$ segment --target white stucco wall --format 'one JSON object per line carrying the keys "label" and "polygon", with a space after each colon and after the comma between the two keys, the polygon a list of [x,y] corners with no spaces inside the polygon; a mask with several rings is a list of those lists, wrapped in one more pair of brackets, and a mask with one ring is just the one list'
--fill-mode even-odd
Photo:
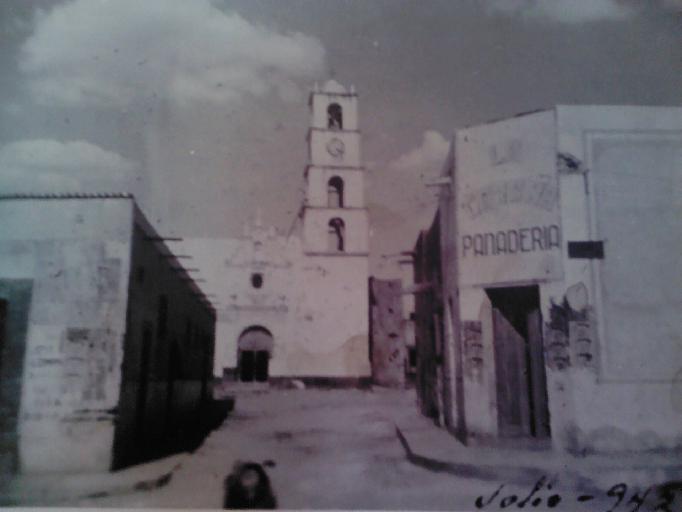
{"label": "white stucco wall", "polygon": [[369,362],[368,335],[368,258],[363,256],[356,257],[340,255],[308,257],[304,258],[302,279],[305,284],[305,293],[296,318],[298,334],[296,338],[295,349],[289,351],[287,367],[293,375],[317,375],[333,377],[368,377],[371,373]]}
{"label": "white stucco wall", "polygon": [[21,472],[85,470],[108,470],[111,464],[114,430],[112,410],[116,407],[119,397],[133,208],[132,199],[24,199],[0,201],[0,278],[33,280],[24,366],[19,423]]}
{"label": "white stucco wall", "polygon": [[[583,162],[586,176],[563,175],[561,179],[563,228],[567,240],[603,240],[605,256],[603,260],[565,260],[565,288],[578,283],[585,285],[597,319],[598,362],[595,372],[571,368],[556,387],[564,387],[568,377],[571,391],[567,399],[575,407],[573,433],[579,444],[587,448],[624,449],[635,447],[664,447],[682,443],[682,408],[679,399],[682,370],[682,321],[679,313],[682,302],[680,243],[682,239],[680,188],[682,181],[682,109],[667,107],[557,107],[559,151],[573,156]],[[548,290],[544,294],[558,298],[562,290]]]}
{"label": "white stucco wall", "polygon": [[556,160],[553,111],[530,114],[480,126],[464,129],[457,132],[456,148],[458,223],[460,270],[460,284],[477,286],[538,280],[552,280],[562,277],[557,180],[555,169]]}

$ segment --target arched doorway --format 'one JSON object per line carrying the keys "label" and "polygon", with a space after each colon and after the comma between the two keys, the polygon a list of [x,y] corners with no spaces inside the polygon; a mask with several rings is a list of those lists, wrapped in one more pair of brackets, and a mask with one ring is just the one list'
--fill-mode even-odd
{"label": "arched doorway", "polygon": [[268,380],[269,362],[270,357],[274,344],[273,336],[269,330],[261,326],[252,326],[245,329],[241,334],[238,341],[238,368],[239,380],[245,382],[264,382]]}

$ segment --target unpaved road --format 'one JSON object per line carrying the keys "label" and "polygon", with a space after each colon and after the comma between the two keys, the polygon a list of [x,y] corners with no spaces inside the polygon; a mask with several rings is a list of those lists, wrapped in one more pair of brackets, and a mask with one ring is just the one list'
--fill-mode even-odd
{"label": "unpaved road", "polygon": [[[476,510],[475,501],[478,496],[492,494],[503,481],[482,480],[425,469],[409,463],[395,430],[396,421],[402,425],[426,421],[416,413],[414,392],[377,389],[373,391],[305,389],[299,390],[242,391],[238,393],[235,409],[222,426],[211,434],[199,449],[185,459],[168,484],[160,488],[121,495],[79,500],[71,505],[108,507],[221,508],[223,496],[222,482],[236,460],[263,462],[271,459],[276,465],[268,470],[281,508],[296,509],[472,510]],[[613,503],[612,499],[605,504],[594,502],[582,504],[563,502],[553,510],[607,511]],[[499,499],[517,493],[520,501],[530,490],[529,486],[515,487],[507,483],[497,501],[486,506],[483,510],[501,510]],[[542,502],[534,508],[528,503],[527,509],[545,510],[550,492],[544,491],[538,494]]]}

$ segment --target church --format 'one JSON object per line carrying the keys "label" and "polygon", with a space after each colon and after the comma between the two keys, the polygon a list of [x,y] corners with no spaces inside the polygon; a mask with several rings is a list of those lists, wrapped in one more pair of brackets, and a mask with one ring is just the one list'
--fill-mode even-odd
{"label": "church", "polygon": [[307,138],[309,159],[304,174],[305,197],[291,230],[286,235],[263,225],[259,218],[245,229],[242,237],[226,239],[185,239],[174,244],[174,250],[192,257],[191,264],[207,282],[206,290],[217,307],[216,344],[213,374],[246,382],[263,382],[294,377],[303,381],[357,384],[368,381],[371,376],[368,327],[369,229],[364,193],[364,173],[360,153],[360,132],[358,128],[358,97],[352,86],[349,90],[331,79],[320,88],[316,85],[309,98],[311,117]]}

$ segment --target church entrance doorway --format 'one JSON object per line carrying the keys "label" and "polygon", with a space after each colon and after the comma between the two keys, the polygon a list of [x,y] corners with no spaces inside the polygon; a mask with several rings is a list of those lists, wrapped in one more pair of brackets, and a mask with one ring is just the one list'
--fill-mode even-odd
{"label": "church entrance doorway", "polygon": [[498,421],[499,434],[504,437],[524,437],[547,438],[550,434],[546,378],[543,349],[538,286],[525,286],[521,287],[497,288],[485,290],[492,303],[494,348]]}
{"label": "church entrance doorway", "polygon": [[251,326],[244,330],[240,336],[238,342],[238,370],[239,380],[243,382],[267,382],[269,375],[269,362],[274,344],[273,336],[269,330],[261,326]]}

